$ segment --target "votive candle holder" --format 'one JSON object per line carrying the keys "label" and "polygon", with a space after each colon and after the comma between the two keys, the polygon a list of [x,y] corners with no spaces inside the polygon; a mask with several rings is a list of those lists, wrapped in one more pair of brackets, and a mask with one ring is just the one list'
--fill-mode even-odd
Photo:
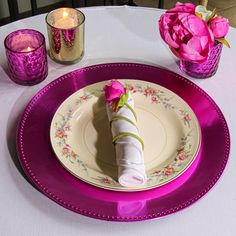
{"label": "votive candle holder", "polygon": [[57,62],[64,64],[72,64],[77,62],[83,57],[84,53],[84,36],[85,18],[84,14],[80,11],[76,9],[70,8],[59,8],[48,13],[46,17],[47,28],[49,40],[49,49],[50,47],[49,53],[51,58]]}
{"label": "votive candle holder", "polygon": [[25,85],[34,85],[39,83],[47,77],[48,73],[48,69],[47,54],[45,42],[45,38],[41,32],[31,29],[21,29],[11,33],[5,38],[4,43],[6,52],[6,56],[8,61],[9,75],[11,80],[18,84]]}

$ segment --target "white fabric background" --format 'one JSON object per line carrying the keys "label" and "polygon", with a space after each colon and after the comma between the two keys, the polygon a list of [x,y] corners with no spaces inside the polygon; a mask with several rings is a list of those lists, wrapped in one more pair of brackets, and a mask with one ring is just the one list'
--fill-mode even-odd
{"label": "white fabric background", "polygon": [[162,66],[181,74],[170,51],[160,38],[157,26],[157,22],[163,11],[156,9],[141,8],[122,6],[124,7],[98,7],[82,9],[86,16],[86,41],[85,55],[82,61],[72,66],[62,66],[49,59],[49,74],[46,80],[39,85],[28,87],[17,85],[10,81],[6,73],[6,60],[3,42],[4,38],[12,31],[22,28],[33,28],[42,32],[47,39],[45,20],[45,15],[41,15],[15,22],[0,28],[0,141],[0,236],[16,235],[20,236],[45,235],[57,236],[90,235],[123,235],[197,235],[222,235],[229,236],[234,235],[236,219],[236,151],[235,147],[236,137],[236,70],[236,29],[231,28],[227,38],[232,47],[231,49],[224,47],[220,64],[217,74],[212,79],[202,80],[192,80],[206,91],[216,102],[222,110],[227,120],[230,129],[232,146],[229,161],[224,173],[214,188],[198,202],[190,207],[176,214],[163,218],[145,222],[129,223],[114,223],[101,221],[76,214],[58,205],[40,193],[26,181],[17,168],[17,159],[14,146],[16,123],[20,114],[33,94],[46,84],[69,71],[93,64],[109,62],[136,62]]}

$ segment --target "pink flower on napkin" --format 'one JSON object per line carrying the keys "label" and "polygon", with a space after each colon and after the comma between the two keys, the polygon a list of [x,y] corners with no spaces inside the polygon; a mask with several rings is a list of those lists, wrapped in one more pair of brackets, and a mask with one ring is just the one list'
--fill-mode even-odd
{"label": "pink flower on napkin", "polygon": [[201,62],[206,61],[208,57],[211,49],[214,43],[214,39],[211,31],[208,27],[205,21],[199,18],[195,14],[195,10],[194,5],[190,4],[183,4],[177,3],[174,8],[171,9],[161,16],[159,23],[159,28],[161,36],[165,42],[169,45],[172,51],[178,58],[189,61],[196,62]]}
{"label": "pink flower on napkin", "polygon": [[212,31],[215,38],[221,38],[225,37],[228,32],[229,28],[229,23],[228,19],[225,18],[221,16],[217,16],[213,18],[210,21],[210,27]]}
{"label": "pink flower on napkin", "polygon": [[120,98],[122,94],[125,94],[125,89],[123,85],[119,82],[116,80],[111,80],[109,84],[108,84],[104,87],[105,97],[106,102],[111,105],[112,103]]}

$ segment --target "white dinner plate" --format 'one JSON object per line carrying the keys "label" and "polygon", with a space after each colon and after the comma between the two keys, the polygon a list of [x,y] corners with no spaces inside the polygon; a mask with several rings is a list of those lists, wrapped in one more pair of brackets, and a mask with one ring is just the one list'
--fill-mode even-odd
{"label": "white dinner plate", "polygon": [[119,191],[137,191],[149,189],[160,186],[169,182],[182,174],[191,164],[194,160],[200,148],[200,128],[195,114],[186,102],[173,92],[163,87],[156,84],[144,81],[134,80],[122,80],[119,81],[130,88],[129,89],[135,102],[135,108],[138,118],[138,124],[139,132],[145,144],[144,154],[146,171],[148,178],[147,183],[141,186],[129,188],[121,186],[118,182],[116,159],[109,123],[107,116],[103,94],[103,88],[109,81],[105,81],[88,86],[78,91],[73,94],[63,102],[56,112],[51,123],[50,136],[52,147],[58,159],[65,168],[71,173],[83,181],[102,188]]}

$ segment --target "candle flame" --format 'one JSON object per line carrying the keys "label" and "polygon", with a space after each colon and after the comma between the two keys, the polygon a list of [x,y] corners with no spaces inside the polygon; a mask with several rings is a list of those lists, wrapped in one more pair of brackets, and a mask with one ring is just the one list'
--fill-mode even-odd
{"label": "candle flame", "polygon": [[67,11],[63,11],[63,17],[64,19],[68,17],[68,12]]}

